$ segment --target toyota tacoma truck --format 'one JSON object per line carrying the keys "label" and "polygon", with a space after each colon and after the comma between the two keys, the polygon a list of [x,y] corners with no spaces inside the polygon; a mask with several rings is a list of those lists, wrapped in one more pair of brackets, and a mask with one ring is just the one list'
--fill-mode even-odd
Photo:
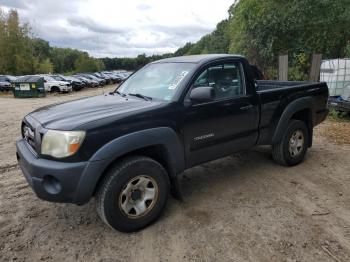
{"label": "toyota tacoma truck", "polygon": [[25,116],[22,123],[22,138],[17,141],[17,159],[25,177],[38,197],[47,201],[84,204],[95,196],[98,214],[104,222],[112,228],[126,232],[138,230],[147,226],[158,218],[166,204],[169,192],[180,195],[178,177],[186,169],[260,145],[272,145],[272,157],[277,163],[287,166],[297,165],[302,162],[307,151],[313,144],[313,128],[327,117],[328,88],[325,83],[255,81],[249,64],[244,57],[236,55],[197,55],[170,58],[150,63],[132,75],[111,93],[43,107]]}

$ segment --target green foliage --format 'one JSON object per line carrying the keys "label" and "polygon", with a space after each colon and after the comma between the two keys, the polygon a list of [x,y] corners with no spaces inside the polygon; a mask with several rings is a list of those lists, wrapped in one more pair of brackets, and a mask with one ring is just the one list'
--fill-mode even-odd
{"label": "green foliage", "polygon": [[176,56],[182,56],[190,53],[191,48],[196,44],[193,44],[189,42],[187,43],[182,47],[177,50],[174,54]]}
{"label": "green foliage", "polygon": [[291,61],[288,74],[288,79],[289,79],[297,81],[303,81],[308,79],[309,70],[311,65],[310,60],[311,60],[311,56],[309,56],[304,53],[298,53],[300,54],[295,54],[291,57]]}
{"label": "green foliage", "polygon": [[40,61],[44,60],[48,57],[50,57],[50,53],[51,49],[49,44],[47,41],[37,38],[33,39],[32,38],[33,55]]}
{"label": "green foliage", "polygon": [[236,53],[245,55],[252,63],[258,65],[268,77],[273,78],[277,77],[277,59],[280,54],[289,54],[290,68],[289,76],[291,80],[307,80],[309,71],[312,53],[321,53],[326,58],[350,57],[350,5],[349,0],[287,0],[236,0],[229,10],[229,18],[219,23],[215,31],[205,36],[196,43],[189,43],[176,51],[174,55],[213,53]]}
{"label": "green foliage", "polygon": [[333,109],[330,109],[328,116],[328,118],[332,120],[343,121],[350,121],[350,113],[348,112],[343,112],[337,111]]}
{"label": "green foliage", "polygon": [[229,39],[228,39],[226,31],[228,20],[224,20],[219,23],[216,28],[213,32],[203,37],[195,44],[190,43],[186,43],[184,47],[178,49],[174,54],[175,56],[190,55],[198,54],[219,53],[227,53],[228,51]]}
{"label": "green foliage", "polygon": [[130,58],[126,57],[122,58],[102,58],[101,60],[105,66],[105,69],[108,70],[122,69],[129,70],[136,70],[142,67],[148,63],[150,62],[169,57],[174,56],[174,54],[169,54],[157,55],[147,56],[144,54],[140,54],[142,55],[139,55],[135,58]]}
{"label": "green foliage", "polygon": [[348,59],[350,56],[350,41],[348,41],[346,48],[345,55]]}
{"label": "green foliage", "polygon": [[100,71],[104,69],[104,66],[102,62],[93,58],[89,57],[90,56],[86,53],[82,53],[76,61],[75,64],[75,71],[78,72],[89,72]]}
{"label": "green foliage", "polygon": [[228,29],[230,37],[230,52],[240,52],[264,69],[276,63],[278,55],[288,53],[291,59],[291,69],[290,76],[295,79],[299,80],[307,78],[307,65],[304,60],[300,60],[300,56],[307,57],[309,61],[312,53],[321,53],[326,58],[334,58],[346,56],[346,44],[350,39],[350,31],[347,29],[350,25],[350,6],[348,0],[318,0],[320,1],[306,0],[283,1],[269,0],[262,1],[256,0],[241,0],[232,5],[229,11],[230,17],[229,25]]}
{"label": "green foliage", "polygon": [[26,74],[34,71],[37,64],[37,61],[33,55],[31,51],[31,44],[28,37],[30,30],[28,24],[20,25],[17,11],[12,10],[7,14],[0,10],[0,68],[1,72],[5,73],[22,74]]}
{"label": "green foliage", "polygon": [[53,68],[54,69],[53,65],[50,60],[51,59],[47,58],[45,59],[39,64],[38,69],[38,73],[47,74],[52,73],[54,72]]}

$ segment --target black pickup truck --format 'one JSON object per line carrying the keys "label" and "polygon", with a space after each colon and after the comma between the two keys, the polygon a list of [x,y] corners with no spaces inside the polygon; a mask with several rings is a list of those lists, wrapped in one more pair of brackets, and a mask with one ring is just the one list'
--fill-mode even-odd
{"label": "black pickup truck", "polygon": [[169,193],[179,194],[178,177],[183,171],[197,165],[260,145],[271,145],[273,157],[277,163],[288,166],[299,164],[303,160],[308,148],[312,146],[313,127],[322,122],[327,115],[328,89],[326,83],[255,81],[250,66],[244,57],[235,55],[198,55],[170,58],[150,63],[123,82],[114,92],[94,97],[43,107],[25,116],[22,123],[22,138],[17,143],[17,159],[26,179],[39,198],[50,201],[80,204],[86,204],[92,197],[96,198],[97,210],[102,220],[114,229],[127,232],[141,229],[157,219],[166,203]]}

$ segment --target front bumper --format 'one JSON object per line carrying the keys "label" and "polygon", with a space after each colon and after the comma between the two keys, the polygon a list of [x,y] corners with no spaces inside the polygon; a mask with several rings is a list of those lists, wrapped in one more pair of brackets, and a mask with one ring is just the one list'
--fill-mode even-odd
{"label": "front bumper", "polygon": [[22,171],[28,183],[39,198],[52,202],[71,203],[82,204],[87,203],[92,196],[98,180],[104,169],[104,161],[69,163],[61,162],[40,158],[34,154],[28,143],[23,139],[16,142],[17,154],[17,158]]}
{"label": "front bumper", "polygon": [[72,90],[72,86],[60,86],[60,90],[63,92],[71,92]]}

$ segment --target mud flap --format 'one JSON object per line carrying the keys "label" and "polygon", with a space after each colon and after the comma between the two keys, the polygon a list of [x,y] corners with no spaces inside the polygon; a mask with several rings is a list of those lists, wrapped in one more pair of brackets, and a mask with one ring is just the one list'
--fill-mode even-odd
{"label": "mud flap", "polygon": [[182,202],[184,201],[183,195],[182,193],[180,184],[179,179],[180,179],[180,175],[176,175],[171,178],[171,195],[176,199]]}

